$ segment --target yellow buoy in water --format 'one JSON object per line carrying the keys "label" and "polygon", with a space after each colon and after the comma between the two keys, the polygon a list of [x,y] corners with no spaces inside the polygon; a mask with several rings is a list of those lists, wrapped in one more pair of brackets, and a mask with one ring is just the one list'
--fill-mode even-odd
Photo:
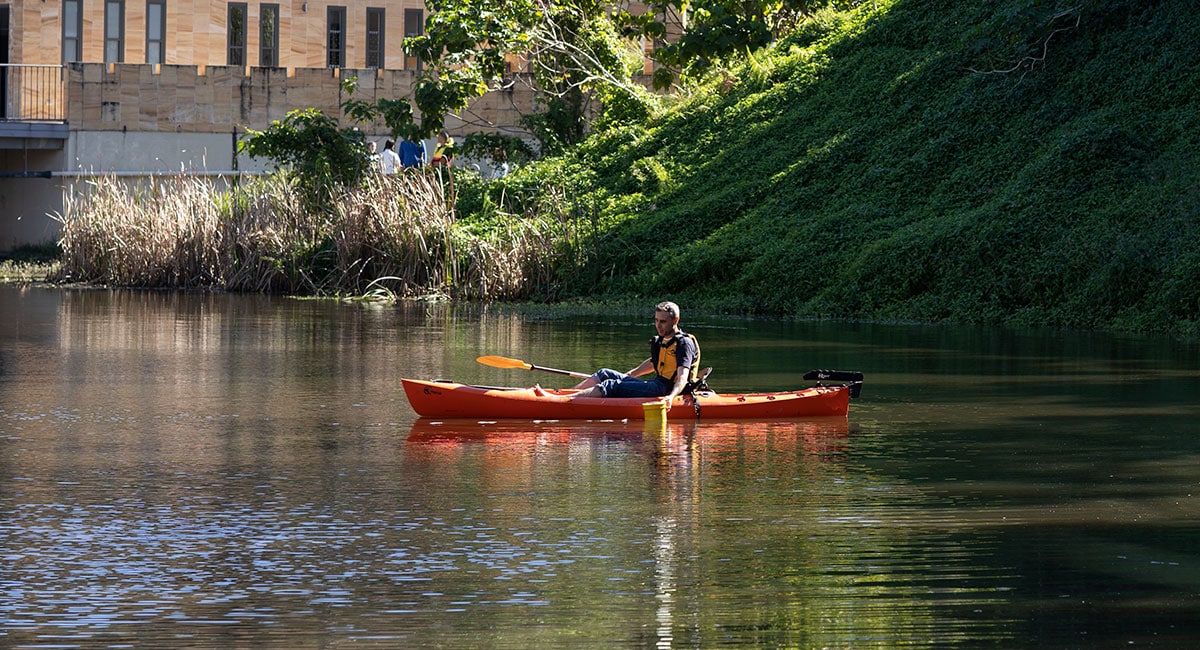
{"label": "yellow buoy in water", "polygon": [[647,429],[658,428],[665,426],[668,407],[666,403],[660,400],[643,403],[645,425]]}

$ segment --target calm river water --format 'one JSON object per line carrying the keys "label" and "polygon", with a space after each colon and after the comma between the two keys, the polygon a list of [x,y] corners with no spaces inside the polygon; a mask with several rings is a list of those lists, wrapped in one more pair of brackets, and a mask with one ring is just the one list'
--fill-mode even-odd
{"label": "calm river water", "polygon": [[449,423],[418,420],[400,391],[399,377],[450,378],[473,383],[567,386],[567,377],[482,367],[474,357],[492,353],[565,369],[630,368],[645,357],[652,315],[536,316],[434,305],[370,306],[256,296],[0,287],[0,647],[261,647],[709,648],[714,647],[1196,647],[1200,641],[1200,354],[1196,344],[1111,335],[919,326],[776,322],[684,314],[684,327],[699,335],[714,389],[727,392],[794,387],[810,368],[862,370],[868,380],[848,419],[759,422],[670,422],[664,434],[631,422]]}

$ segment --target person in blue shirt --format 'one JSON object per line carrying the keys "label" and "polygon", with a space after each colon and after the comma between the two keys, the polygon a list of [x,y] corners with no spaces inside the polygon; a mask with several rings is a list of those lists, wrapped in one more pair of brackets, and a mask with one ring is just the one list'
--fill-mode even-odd
{"label": "person in blue shirt", "polygon": [[406,139],[400,143],[400,149],[399,153],[401,160],[401,165],[405,168],[411,168],[420,167],[424,165],[426,161],[426,152],[423,140],[414,141],[410,139]]}

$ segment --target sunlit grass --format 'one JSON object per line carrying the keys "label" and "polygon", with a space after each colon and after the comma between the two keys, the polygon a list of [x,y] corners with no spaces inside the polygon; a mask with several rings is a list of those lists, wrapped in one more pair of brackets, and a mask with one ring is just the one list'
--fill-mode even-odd
{"label": "sunlit grass", "polygon": [[56,261],[47,262],[6,259],[0,261],[0,282],[38,282],[47,281],[57,276],[60,268],[60,263]]}
{"label": "sunlit grass", "polygon": [[58,276],[60,265],[60,252],[56,244],[45,244],[22,245],[0,256],[0,282],[41,282],[50,281]]}

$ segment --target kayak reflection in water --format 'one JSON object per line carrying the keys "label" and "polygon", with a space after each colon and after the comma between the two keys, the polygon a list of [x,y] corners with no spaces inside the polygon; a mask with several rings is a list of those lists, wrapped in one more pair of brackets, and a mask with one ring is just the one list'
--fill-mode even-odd
{"label": "kayak reflection in water", "polygon": [[[651,353],[647,359],[626,374],[604,367],[574,387],[582,390],[573,397],[634,397],[659,398],[668,403],[684,391],[689,382],[696,380],[700,356],[699,344],[694,336],[679,329],[680,311],[677,304],[665,301],[656,305],[654,318],[657,335],[650,342]],[[654,378],[647,380],[639,378],[652,372],[656,374]]]}

